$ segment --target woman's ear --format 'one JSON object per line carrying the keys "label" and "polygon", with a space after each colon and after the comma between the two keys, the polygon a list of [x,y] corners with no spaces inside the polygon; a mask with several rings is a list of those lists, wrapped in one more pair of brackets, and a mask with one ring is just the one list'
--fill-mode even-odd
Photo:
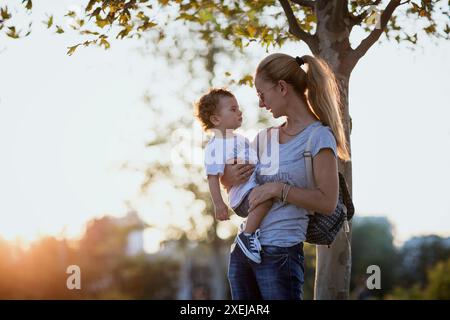
{"label": "woman's ear", "polygon": [[280,90],[283,96],[285,96],[287,94],[288,90],[288,83],[284,80],[279,80],[278,84],[280,88]]}

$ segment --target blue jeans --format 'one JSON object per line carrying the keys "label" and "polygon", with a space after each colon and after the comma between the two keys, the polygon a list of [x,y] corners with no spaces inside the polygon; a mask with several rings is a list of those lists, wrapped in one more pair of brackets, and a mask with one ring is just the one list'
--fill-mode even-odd
{"label": "blue jeans", "polygon": [[303,242],[291,247],[263,246],[261,253],[262,262],[257,264],[248,259],[237,245],[233,244],[230,256],[228,275],[233,300],[301,300],[303,295],[304,271],[304,263]]}

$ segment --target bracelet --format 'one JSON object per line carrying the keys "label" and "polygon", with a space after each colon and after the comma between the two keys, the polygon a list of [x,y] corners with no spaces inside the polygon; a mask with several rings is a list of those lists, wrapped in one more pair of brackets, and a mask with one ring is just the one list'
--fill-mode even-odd
{"label": "bracelet", "polygon": [[287,185],[284,183],[283,184],[283,188],[282,186],[280,201],[283,201],[284,197],[285,190]]}
{"label": "bracelet", "polygon": [[284,205],[286,202],[286,200],[291,187],[291,185],[287,185],[287,189],[284,193],[282,201]]}

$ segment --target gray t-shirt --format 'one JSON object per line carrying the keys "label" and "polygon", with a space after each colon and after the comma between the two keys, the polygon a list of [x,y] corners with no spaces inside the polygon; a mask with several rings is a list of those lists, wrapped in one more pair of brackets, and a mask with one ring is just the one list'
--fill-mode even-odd
{"label": "gray t-shirt", "polygon": [[[315,132],[311,142],[311,150],[313,158],[321,149],[328,148],[332,149],[336,157],[337,155],[337,147],[335,138],[330,128],[323,125],[320,121],[316,121],[286,143],[279,145],[279,164],[278,173],[271,175],[263,175],[260,168],[256,168],[256,177],[258,184],[263,184],[269,182],[284,182],[296,187],[307,188],[305,163],[303,154],[310,134],[315,127],[320,126]],[[276,201],[269,212],[263,220],[260,226],[260,241],[262,245],[271,245],[283,247],[289,247],[304,241],[306,238],[306,232],[309,219],[307,215],[307,210],[288,203],[284,205],[280,201]],[[268,147],[270,147],[270,141],[268,141]]]}

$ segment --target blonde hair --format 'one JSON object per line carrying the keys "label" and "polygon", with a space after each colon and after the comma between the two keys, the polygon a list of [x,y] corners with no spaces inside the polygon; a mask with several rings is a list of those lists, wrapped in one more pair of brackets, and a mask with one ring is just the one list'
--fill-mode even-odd
{"label": "blonde hair", "polygon": [[206,131],[212,128],[214,128],[214,124],[211,122],[210,117],[215,114],[219,107],[220,98],[225,97],[234,97],[234,95],[228,90],[224,88],[210,88],[208,92],[201,96],[199,100],[194,103],[195,115],[201,123],[202,127]]}
{"label": "blonde hair", "polygon": [[295,91],[306,103],[317,118],[325,125],[330,127],[333,133],[337,143],[337,147],[338,157],[345,161],[350,160],[350,155],[344,129],[340,107],[340,92],[339,87],[333,72],[324,60],[307,55],[300,57],[308,67],[306,72],[300,67],[296,59],[288,54],[276,53],[268,56],[259,63],[256,71],[256,75],[261,76],[264,80],[276,83],[281,80],[283,80],[292,85]]}

